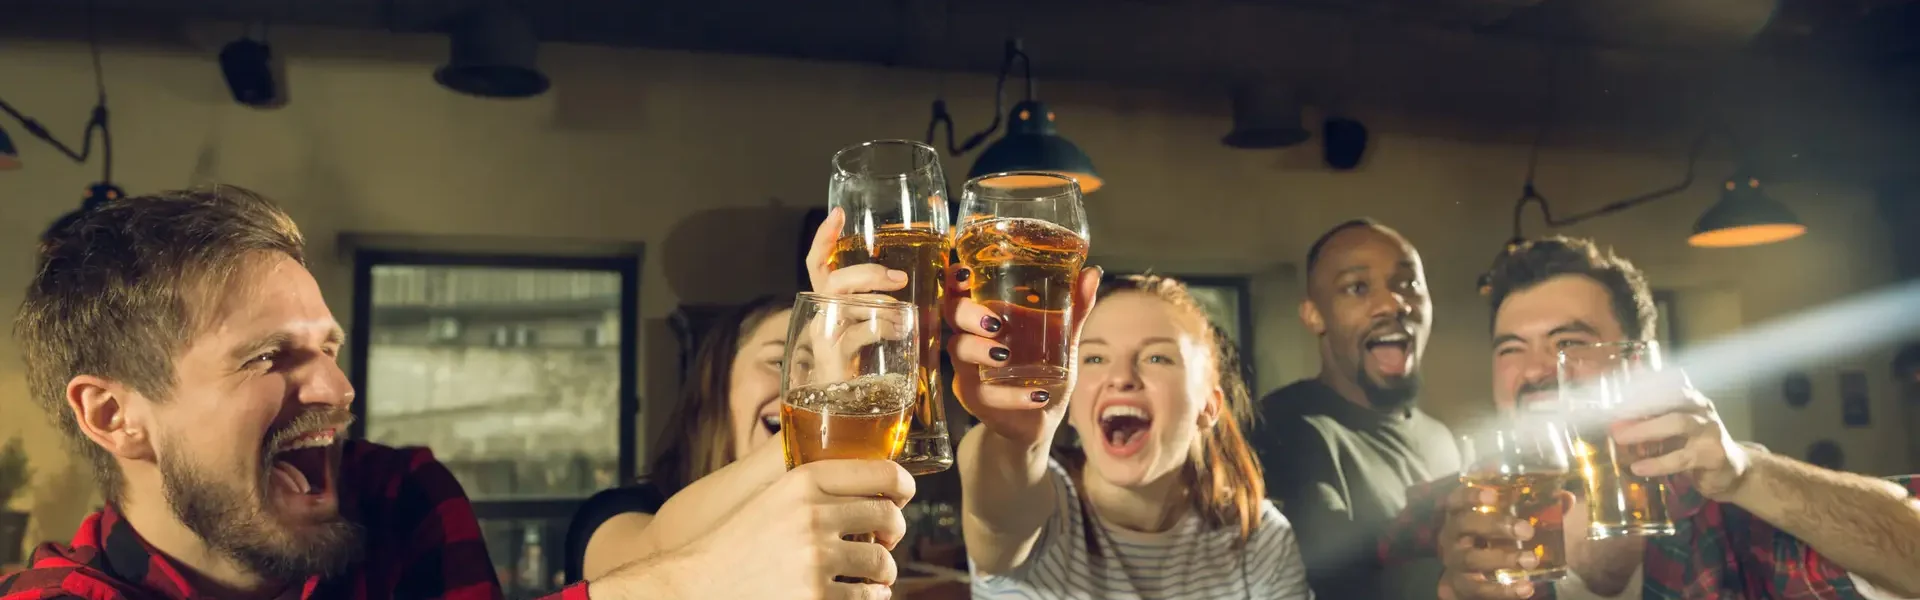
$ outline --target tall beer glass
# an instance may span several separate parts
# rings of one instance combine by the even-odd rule
[[[980,366],[983,383],[1039,388],[1064,383],[1069,373],[1068,357],[1072,355],[1067,328],[1074,311],[1072,289],[1089,250],[1089,237],[1080,187],[1074,178],[1051,173],[1015,172],[985,175],[968,181],[963,188],[960,226],[954,244],[960,260],[970,271],[971,296],[1000,319],[1005,330],[1000,339],[1011,352],[1005,366]]]
[[[920,365],[916,307],[884,296],[836,296],[801,292],[796,300],[789,328],[783,373],[781,430],[787,467],[828,459],[895,459],[904,443]]]
[[[1671,536],[1676,530],[1667,508],[1665,479],[1641,477],[1631,473],[1631,465],[1638,460],[1658,456],[1664,452],[1664,443],[1658,442],[1624,445],[1614,443],[1608,430],[1616,420],[1611,413],[1629,401],[1635,381],[1662,370],[1662,359],[1657,341],[1591,344],[1565,348],[1558,355],[1558,388],[1572,432],[1574,460],[1583,477],[1590,524],[1587,537],[1598,540],[1622,536]]]
[[[950,469],[954,460],[940,391],[941,313],[945,273],[950,261],[951,243],[946,184],[937,151],[929,145],[903,140],[870,141],[842,149],[833,158],[834,173],[830,181],[829,206],[842,209],[848,217],[828,261],[832,269],[874,262],[908,274],[907,286],[888,295],[917,307],[921,366],[916,379],[916,402],[906,440],[897,460],[909,473],[920,476]]]
[[[789,470],[806,463],[836,459],[896,460],[905,441],[920,368],[917,309],[911,304],[880,296],[835,296],[803,292],[797,296],[789,326],[782,371],[781,435],[786,465]],[[849,535],[848,540],[873,542],[874,535]]]
[[[1562,425],[1552,419],[1526,418],[1500,424],[1495,428],[1462,437],[1462,446],[1467,452],[1467,465],[1459,479],[1470,487],[1494,490],[1498,496],[1494,503],[1476,507],[1480,513],[1506,515],[1527,521],[1535,531],[1529,540],[1509,542],[1522,552],[1532,554],[1538,561],[1534,569],[1510,568],[1484,574],[1490,579],[1505,584],[1527,581],[1541,582],[1562,579],[1568,572],[1563,526],[1564,508],[1556,493],[1573,477],[1568,454],[1568,438]]]

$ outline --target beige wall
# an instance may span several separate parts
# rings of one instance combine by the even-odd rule
[[[107,52],[121,183],[134,193],[216,180],[252,187],[283,201],[313,240],[316,276],[343,322],[351,296],[349,270],[335,245],[343,232],[593,239],[647,244],[642,303],[650,365],[672,364],[659,320],[681,302],[739,300],[750,292],[791,288],[798,208],[823,203],[828,156],[837,146],[866,139],[919,136],[939,76],[900,70],[660,52],[548,47],[542,60],[556,80],[553,94],[520,103],[456,97],[430,79],[440,40],[326,37],[299,42],[354,48],[359,59],[293,59],[289,68],[294,101],[282,111],[256,112],[226,100],[211,54]],[[1364,168],[1345,174],[1320,168],[1312,147],[1285,152],[1235,152],[1219,145],[1226,117],[1177,108],[1154,93],[1050,82],[1062,129],[1094,157],[1110,185],[1088,199],[1096,256],[1114,268],[1156,267],[1165,272],[1254,274],[1259,374],[1269,390],[1318,368],[1314,348],[1294,320],[1297,262],[1316,233],[1343,218],[1368,214],[1399,226],[1424,252],[1439,314],[1427,362],[1428,406],[1445,419],[1465,419],[1488,398],[1487,314],[1471,283],[1508,233],[1508,212],[1525,163],[1525,148],[1408,136],[1390,119],[1365,114],[1377,135]],[[1695,250],[1682,241],[1692,221],[1714,198],[1706,183],[1687,194],[1570,231],[1603,238],[1646,267],[1658,286],[1681,291],[1683,337],[1696,341],[1872,287],[1892,279],[1886,242],[1867,196],[1840,186],[1775,187],[1813,229],[1803,240],[1750,250]],[[23,149],[26,169],[0,177],[0,304],[11,312],[30,273],[33,238],[47,222],[73,207],[98,168],[72,165],[6,123]],[[23,394],[17,348],[0,342],[0,436],[25,435],[44,485],[15,506],[35,512],[38,539],[64,539],[92,501],[88,484]],[[1681,174],[1680,148],[1668,145],[1638,156],[1555,149],[1543,159],[1540,184],[1564,213],[1664,185]],[[0,59],[7,100],[71,137],[93,97],[84,47],[12,43]],[[1853,365],[1884,373],[1884,355],[1838,358],[1816,370],[1816,405],[1789,414],[1771,382],[1720,394],[1736,433],[1796,454],[1815,438],[1841,435],[1831,370]],[[1902,429],[1891,387],[1875,387],[1877,425],[1841,437],[1854,468],[1870,472],[1904,471]],[[991,81],[951,75],[943,81],[964,130],[989,119]],[[650,414],[660,415],[662,382],[648,381]],[[948,170],[958,179],[970,162],[953,159]]]

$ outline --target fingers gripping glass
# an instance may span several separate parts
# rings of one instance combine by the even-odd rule
[[[1481,548],[1509,545],[1523,555],[1532,557],[1533,566],[1506,568],[1483,574],[1488,579],[1504,584],[1526,581],[1551,581],[1565,577],[1568,571],[1563,529],[1564,503],[1558,492],[1572,477],[1568,453],[1568,441],[1563,426],[1544,418],[1506,422],[1496,428],[1461,437],[1469,460],[1459,479],[1467,486],[1495,491],[1495,502],[1475,507],[1479,513],[1505,516],[1527,522],[1534,530],[1529,540],[1486,540]]]
[[[1582,474],[1589,521],[1588,538],[1603,539],[1624,536],[1673,536],[1676,527],[1667,509],[1665,479],[1635,476],[1629,469],[1634,462],[1664,454],[1668,450],[1662,441],[1628,445],[1616,444],[1610,434],[1614,412],[1631,402],[1635,382],[1664,370],[1660,349],[1656,342],[1620,342],[1569,347],[1558,353],[1558,387],[1571,432],[1573,457],[1577,471]]]
[[[886,295],[913,305],[918,312],[920,359],[915,395],[906,441],[896,460],[912,474],[921,475],[947,470],[954,463],[940,388],[940,311],[944,294],[944,280],[951,253],[949,214],[945,179],[937,150],[925,144],[898,139],[864,142],[841,150],[833,158],[834,172],[829,185],[829,207],[842,209],[847,217],[829,258],[829,269],[874,263],[908,274],[907,286]]]
[[[1065,382],[1069,373],[1068,359],[1072,354],[1067,329],[1074,313],[1073,286],[1088,254],[1089,238],[1080,185],[1073,178],[1057,174],[1020,172],[986,175],[968,181],[963,188],[960,226],[954,244],[960,260],[972,272],[969,281],[971,297],[999,318],[1005,327],[1000,337],[1011,353],[1003,366],[980,366],[982,383],[1044,388]]]

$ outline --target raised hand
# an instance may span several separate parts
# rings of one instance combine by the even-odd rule
[[[1481,512],[1478,508],[1498,501],[1497,492],[1487,489],[1462,486],[1447,497],[1447,518],[1436,541],[1445,570],[1439,583],[1438,597],[1444,600],[1478,600],[1527,598],[1535,594],[1532,584],[1525,582],[1503,585],[1484,576],[1499,569],[1530,568],[1538,563],[1531,553],[1523,554],[1512,542],[1530,540],[1536,531],[1525,520],[1506,515]]]
[[[1683,373],[1674,371],[1636,389],[1634,401],[1624,407],[1623,421],[1615,424],[1611,431],[1614,442],[1622,446],[1657,446],[1671,451],[1638,460],[1630,465],[1632,472],[1640,477],[1687,476],[1704,497],[1718,501],[1728,501],[1739,487],[1751,463],[1747,449],[1732,439],[1710,400],[1689,385]]]
[[[993,432],[1018,443],[1033,444],[1051,437],[1064,416],[1077,368],[1077,348],[1082,326],[1094,306],[1101,275],[1099,267],[1083,268],[1075,282],[1067,336],[1072,353],[1067,363],[1071,372],[1064,385],[1047,388],[1032,388],[983,384],[980,377],[980,367],[1005,365],[1011,357],[1009,348],[998,340],[1004,333],[1004,323],[984,306],[970,299],[969,270],[957,264],[948,268],[945,320],[955,331],[948,341],[948,351],[955,365],[954,390],[962,405]]]
[[[915,483],[905,470],[889,460],[829,460],[806,464],[789,471],[721,522],[710,533],[662,559],[638,562],[590,584],[594,598],[671,597],[849,599],[888,598],[898,569],[889,551],[903,538],[907,527],[901,509],[915,493]],[[879,543],[848,541],[843,537],[871,533]],[[835,581],[835,577],[866,581],[862,583]]]
[[[813,291],[825,294],[865,294],[903,289],[909,282],[908,274],[903,271],[889,269],[881,264],[870,263],[835,269],[829,264],[835,242],[846,221],[846,213],[841,209],[835,207],[817,229],[804,261]],[[876,294],[876,298],[887,296]]]

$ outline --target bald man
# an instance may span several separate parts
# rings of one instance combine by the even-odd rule
[[[1313,590],[1321,598],[1431,598],[1438,564],[1403,567],[1432,573],[1382,573],[1375,545],[1379,533],[1406,504],[1406,487],[1460,471],[1460,455],[1449,428],[1417,408],[1420,360],[1429,335],[1432,309],[1420,256],[1397,231],[1366,218],[1338,224],[1315,241],[1307,256],[1307,297],[1299,307],[1301,323],[1318,338],[1321,369],[1317,377],[1296,382],[1268,395],[1260,404],[1261,420],[1253,440],[1265,468],[1267,489],[1296,528]],[[1425,585],[1400,585],[1411,580]]]

